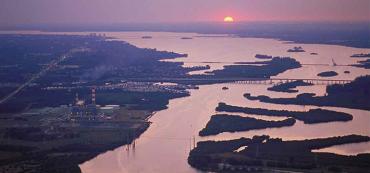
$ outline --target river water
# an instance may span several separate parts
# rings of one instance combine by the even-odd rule
[[[190,173],[199,172],[187,165],[187,158],[190,150],[193,146],[194,141],[211,140],[223,140],[236,139],[242,137],[251,137],[255,135],[269,135],[287,140],[300,139],[306,139],[356,134],[370,136],[370,111],[331,107],[322,108],[353,114],[354,118],[351,122],[337,122],[309,125],[299,121],[293,126],[289,127],[264,129],[233,133],[222,133],[218,135],[207,137],[198,137],[198,133],[209,120],[211,115],[218,113],[214,110],[220,101],[232,105],[283,110],[307,111],[311,108],[318,108],[314,106],[283,105],[264,103],[248,100],[243,97],[244,92],[254,95],[266,95],[274,98],[281,97],[294,97],[298,94],[307,92],[319,95],[325,95],[325,85],[319,85],[298,87],[300,93],[279,93],[266,90],[269,85],[214,84],[200,86],[199,90],[190,90],[191,96],[172,100],[169,101],[168,109],[157,112],[150,120],[152,123],[149,129],[136,140],[134,146],[123,146],[111,151],[106,152],[80,165],[82,172],[87,173],[174,173]],[[122,40],[143,48],[153,48],[181,53],[187,53],[189,57],[170,60],[185,62],[185,66],[207,65],[202,62],[219,62],[217,63],[209,63],[211,70],[222,69],[224,65],[232,64],[232,62],[246,62],[261,61],[254,58],[254,54],[263,54],[275,56],[288,56],[296,59],[305,65],[301,68],[287,71],[275,77],[298,78],[321,78],[316,75],[324,71],[336,71],[339,75],[330,79],[347,79],[351,80],[361,75],[370,74],[369,70],[344,65],[355,64],[358,59],[349,57],[354,53],[369,53],[370,49],[362,49],[331,45],[303,44],[288,43],[271,39],[249,38],[240,38],[226,35],[208,36],[190,33],[171,33],[159,32],[155,33],[145,32],[105,32],[105,34],[118,40]],[[332,152],[347,155],[370,152],[370,142],[355,144],[341,145],[323,149],[317,151]],[[288,53],[287,50],[295,46],[302,46],[306,53]],[[278,120],[282,118],[276,117],[257,116],[238,113],[238,115],[253,117],[270,120]],[[142,39],[142,36],[152,36],[152,39]],[[87,33],[62,33],[66,34],[89,34]],[[221,90],[226,85],[230,90]],[[194,39],[180,39],[183,37],[191,37]],[[333,61],[338,65],[345,66],[333,66]],[[351,74],[344,74],[347,69]],[[309,53],[319,53],[313,56]],[[205,73],[203,71],[193,73]],[[42,33],[46,34],[56,34],[54,33]]]
[[[321,85],[298,87],[299,93],[279,93],[267,91],[268,85],[217,84],[201,86],[199,90],[191,90],[191,96],[184,98],[175,99],[170,101],[168,109],[157,112],[150,120],[152,124],[148,130],[135,142],[135,147],[123,146],[100,155],[95,158],[80,165],[80,167],[84,173],[99,173],[103,172],[118,173],[146,173],[199,172],[187,165],[187,157],[194,141],[209,140],[227,140],[264,134],[285,139],[301,139],[336,136],[353,134],[370,135],[370,112],[368,111],[329,107],[324,108],[350,113],[355,117],[352,122],[338,122],[309,125],[299,121],[292,127],[274,128],[233,133],[225,133],[208,137],[198,137],[198,133],[209,120],[211,115],[216,114],[215,109],[220,101],[233,105],[273,109],[306,111],[316,106],[281,105],[264,103],[257,101],[251,101],[244,98],[243,94],[247,92],[253,95],[267,95],[271,97],[294,97],[300,93],[309,92],[321,95],[325,95],[325,86]],[[142,48],[152,48],[189,54],[188,58],[179,58],[171,61],[184,61],[186,66],[207,65],[202,62],[220,62],[218,63],[209,63],[211,70],[220,69],[233,62],[246,62],[261,61],[254,58],[254,54],[264,54],[276,56],[287,56],[295,58],[303,64],[322,64],[318,66],[306,65],[299,69],[290,70],[278,75],[277,77],[297,78],[321,78],[316,76],[319,72],[333,70],[340,75],[330,78],[337,79],[353,79],[361,75],[369,74],[369,70],[346,66],[333,66],[333,61],[339,65],[355,64],[357,60],[349,57],[356,53],[369,53],[370,49],[360,49],[340,46],[311,44],[290,44],[277,40],[253,38],[241,38],[230,36],[205,37],[201,35],[189,33],[162,33],[118,32],[105,34],[115,37],[119,40],[123,40]],[[349,155],[370,152],[370,143],[359,143],[332,147],[320,150]],[[287,50],[295,46],[302,46],[306,53],[288,53]],[[257,116],[262,119],[280,119],[276,118]],[[141,36],[152,36],[152,39],[142,39]],[[230,90],[222,90],[222,86],[227,86]],[[181,39],[181,37],[192,37],[193,39]],[[347,69],[351,74],[344,74]],[[319,53],[313,56],[309,53]],[[239,114],[245,116],[254,116]]]

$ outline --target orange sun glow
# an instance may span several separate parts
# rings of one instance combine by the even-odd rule
[[[224,22],[234,22],[234,21],[233,17],[229,16],[227,16],[224,18]]]

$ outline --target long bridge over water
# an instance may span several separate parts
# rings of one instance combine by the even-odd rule
[[[310,78],[156,78],[158,79],[150,78],[144,78],[142,79],[131,79],[132,81],[149,82],[163,82],[182,83],[186,82],[203,83],[223,83],[244,84],[264,84],[268,85],[280,83],[286,83],[296,81],[302,81],[316,85],[322,85],[343,84],[349,83],[353,80],[343,79],[324,79],[318,78],[320,79]]]

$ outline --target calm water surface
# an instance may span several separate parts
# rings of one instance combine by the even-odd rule
[[[265,90],[270,86],[262,85],[217,84],[201,86],[199,90],[191,90],[191,96],[189,97],[171,100],[167,110],[160,111],[150,119],[153,123],[150,127],[135,143],[135,149],[125,146],[116,149],[102,154],[95,158],[80,165],[84,173],[110,172],[115,173],[128,172],[133,173],[154,172],[198,172],[187,164],[187,157],[192,145],[192,137],[197,141],[206,140],[226,140],[265,134],[274,137],[278,137],[288,140],[336,136],[353,134],[370,135],[370,112],[368,111],[329,107],[323,108],[350,113],[354,116],[353,122],[338,122],[309,125],[299,121],[292,127],[274,128],[234,133],[225,133],[208,137],[198,137],[198,133],[209,120],[211,115],[216,114],[215,109],[220,101],[233,105],[274,109],[281,110],[285,109],[289,110],[306,111],[316,106],[279,105],[247,100],[241,95],[247,92],[253,95],[267,95],[271,97],[294,97],[300,93],[309,92],[321,95],[325,95],[325,86],[320,85],[299,87],[299,93],[278,93]],[[303,64],[323,64],[319,66],[309,65],[282,73],[277,77],[304,78],[321,78],[316,76],[319,72],[331,70],[338,72],[338,76],[331,78],[336,79],[353,79],[361,75],[369,74],[368,70],[346,66],[333,66],[333,60],[340,65],[347,65],[356,63],[356,59],[349,57],[354,53],[368,53],[370,49],[361,49],[329,45],[305,44],[287,44],[278,40],[266,39],[225,37],[200,37],[196,34],[182,33],[141,33],[128,32],[124,33],[106,33],[109,35],[143,48],[152,48],[183,53],[187,53],[190,57],[171,60],[185,62],[184,66],[207,65],[201,62],[221,62],[208,64],[212,69],[222,69],[224,65],[231,64],[235,62],[246,62],[261,61],[254,58],[256,53],[277,56],[287,56],[295,58]],[[342,145],[319,150],[318,152],[326,151],[350,155],[366,152],[370,152],[370,143],[361,143],[359,144]],[[287,53],[286,50],[294,46],[302,46],[307,53]],[[282,119],[277,117],[257,116],[262,119]],[[140,39],[145,35],[151,35],[153,39]],[[181,37],[194,37],[189,40],[182,40]],[[352,74],[344,74],[344,70],[349,70]],[[228,86],[229,90],[222,90],[222,86]],[[258,117],[252,115],[238,114],[243,116]],[[309,54],[313,52],[320,54],[315,56]]]
[[[274,128],[233,133],[222,133],[218,135],[207,137],[198,137],[198,133],[209,120],[211,115],[216,114],[215,109],[220,101],[233,105],[283,110],[307,111],[316,106],[281,105],[264,103],[248,100],[243,97],[244,92],[254,95],[267,95],[274,98],[281,97],[294,97],[298,94],[307,92],[321,95],[325,95],[325,86],[321,85],[298,87],[300,93],[279,93],[266,90],[270,86],[264,85],[217,84],[200,86],[200,90],[190,90],[192,96],[171,100],[167,109],[157,112],[150,120],[152,124],[148,130],[135,142],[135,147],[123,146],[111,151],[101,154],[95,158],[80,165],[83,173],[100,173],[104,172],[117,173],[177,173],[199,172],[187,165],[187,157],[192,146],[192,138],[197,141],[208,140],[226,140],[265,134],[274,137],[279,137],[287,140],[316,138],[356,134],[370,136],[370,112],[366,111],[342,108],[328,107],[323,108],[349,113],[355,117],[352,122],[337,122],[309,125],[299,121],[292,127]],[[291,78],[321,78],[316,76],[320,72],[332,70],[340,74],[331,79],[353,79],[361,75],[370,74],[369,70],[347,66],[333,66],[333,61],[339,65],[355,64],[359,59],[349,58],[354,53],[369,53],[370,49],[362,49],[339,46],[311,44],[288,44],[281,41],[269,39],[226,37],[201,37],[197,34],[187,33],[109,32],[105,32],[108,36],[112,36],[119,40],[123,40],[142,48],[153,48],[181,53],[187,53],[190,57],[171,60],[185,62],[185,66],[207,65],[201,62],[221,62],[208,64],[212,70],[221,69],[225,66],[234,62],[246,62],[261,61],[254,58],[254,54],[264,54],[276,56],[287,56],[295,58],[303,64],[322,64],[319,66],[305,65],[301,68],[287,71],[277,76]],[[370,152],[370,142],[356,144],[340,145],[319,150],[316,152],[331,152],[348,155]],[[289,53],[285,51],[295,46],[302,46],[306,53]],[[269,120],[280,120],[280,117],[254,116],[240,113],[239,115]],[[152,39],[142,39],[141,36],[152,36]],[[184,40],[180,37],[193,37],[193,39]],[[227,86],[230,90],[222,90],[222,86]],[[87,33],[62,33],[66,34],[89,34]],[[351,74],[343,74],[347,69]],[[310,55],[310,53],[318,53],[318,55]],[[205,73],[203,71],[193,73]],[[54,33],[42,33],[46,34],[56,34]],[[41,33],[36,31],[31,33]]]

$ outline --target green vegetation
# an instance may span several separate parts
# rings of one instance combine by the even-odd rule
[[[200,137],[201,136],[215,135],[224,132],[233,132],[244,131],[269,128],[280,127],[291,126],[295,124],[295,119],[291,118],[286,119],[281,121],[267,121],[253,118],[237,116],[238,115],[217,114],[219,115],[214,115],[212,116],[210,121],[207,123],[206,127],[202,129],[199,133]]]
[[[346,156],[328,153],[314,153],[311,150],[324,148],[337,145],[370,141],[370,137],[355,135],[347,135],[349,136],[322,138],[318,139],[285,141],[281,139],[274,139],[267,136],[255,136],[251,139],[247,138],[241,138],[236,140],[224,141],[210,141],[198,142],[197,147],[192,150],[188,158],[188,162],[191,166],[204,171],[215,172],[227,172],[235,170],[242,172],[253,170],[258,171],[271,172],[275,169],[295,170],[299,172],[319,172],[330,169],[342,170],[346,172],[366,172],[370,166],[369,160],[370,154],[362,154],[355,156]],[[241,146],[245,148],[240,150]]]
[[[255,108],[241,107],[228,105],[225,103],[219,103],[218,108],[217,106],[216,111],[233,112],[237,112],[256,115],[276,116],[291,117],[302,121],[306,124],[311,124],[328,122],[341,121],[349,121],[353,119],[352,115],[345,113],[332,111],[321,109],[311,109],[307,112],[290,111],[284,110],[271,110],[259,108]]]

